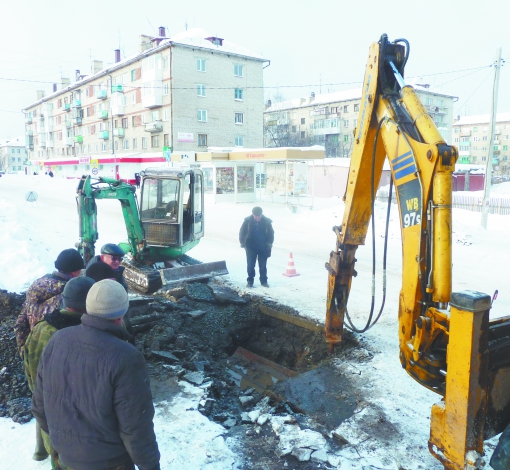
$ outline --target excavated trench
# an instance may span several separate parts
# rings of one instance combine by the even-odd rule
[[[151,375],[155,403],[171,399],[179,389],[179,382],[184,380],[204,389],[206,393],[198,408],[201,413],[224,426],[227,434],[239,441],[246,459],[244,468],[281,468],[283,455],[277,451],[278,442],[270,428],[254,420],[250,412],[264,405],[266,413],[289,416],[297,423],[303,423],[330,438],[330,431],[353,414],[360,400],[350,381],[334,367],[333,361],[346,357],[359,347],[358,341],[350,334],[330,357],[321,326],[299,316],[293,309],[262,298],[235,291],[215,280],[207,283],[192,283],[149,296],[130,293],[129,328],[135,336],[135,345],[145,356]],[[10,416],[14,421],[25,422],[31,419],[29,391],[24,380],[22,364],[17,356],[12,329],[25,296],[0,292],[0,416]],[[310,463],[296,461],[292,468],[318,468]]]

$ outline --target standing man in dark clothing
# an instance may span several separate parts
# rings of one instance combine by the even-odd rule
[[[141,470],[160,470],[160,457],[153,424],[154,410],[147,367],[142,353],[127,341],[129,335],[121,325],[122,319],[130,306],[127,293],[118,282],[108,279],[94,284],[88,292],[86,300],[86,312],[81,319],[81,325],[68,327],[55,332],[44,349],[39,362],[36,384],[32,400],[32,411],[42,429],[47,433],[63,467],[75,470],[113,469],[134,470],[135,465]]]
[[[245,218],[241,227],[239,234],[239,239],[241,248],[245,248],[247,260],[247,287],[253,287],[255,275],[255,266],[258,258],[259,274],[259,279],[262,286],[269,288],[267,274],[267,258],[271,256],[271,251],[274,238],[274,231],[272,225],[272,220],[261,214],[264,211],[259,207],[252,208],[252,215]]]

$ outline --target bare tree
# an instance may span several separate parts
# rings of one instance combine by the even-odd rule
[[[0,171],[7,172],[8,168],[8,160],[9,156],[8,152],[6,148],[0,148]]]

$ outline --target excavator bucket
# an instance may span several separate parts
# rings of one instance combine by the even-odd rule
[[[163,286],[168,286],[177,283],[200,280],[222,275],[227,275],[228,271],[226,266],[226,262],[223,260],[213,262],[196,264],[184,266],[178,266],[159,270],[163,284]]]

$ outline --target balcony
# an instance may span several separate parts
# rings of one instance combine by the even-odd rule
[[[72,124],[73,123],[69,120],[65,120],[67,121],[64,121],[64,126],[67,128],[71,128]]]
[[[98,99],[103,100],[107,98],[107,90],[99,90],[98,92],[97,90],[96,97]]]
[[[96,113],[96,118],[99,119],[104,119],[102,120],[108,119],[108,110],[101,110]]]
[[[112,93],[117,93],[115,92],[122,93],[123,93],[123,85],[121,84],[115,84],[117,85],[112,85],[111,90]]]
[[[33,136],[29,135],[27,135],[26,140],[26,148],[30,150],[32,150],[34,149],[34,145]]]
[[[500,140],[496,139],[495,141],[494,139],[494,145],[499,145],[500,144]]]
[[[501,151],[500,153],[500,150],[493,150],[493,154],[494,156],[499,155],[500,155]]]
[[[98,134],[98,138],[106,140],[109,139],[109,131],[105,130],[104,131],[100,131]]]
[[[77,118],[73,118],[73,125],[81,126],[82,124],[82,119],[84,118],[80,117],[75,117]]]
[[[463,136],[471,136],[471,130],[461,130],[460,135]]]
[[[68,146],[72,146],[74,142],[73,137],[68,136],[64,136],[63,139],[63,141],[64,145]]]
[[[82,104],[81,105],[81,100],[73,100],[72,105],[73,108],[81,108]]]
[[[54,141],[52,140],[47,140],[46,147],[47,148],[54,148]]]
[[[28,137],[32,137],[33,135],[33,131],[31,130],[27,130],[26,132],[26,136]]]
[[[125,129],[123,128],[115,128],[113,131],[113,136],[121,138],[124,138],[125,136]]]
[[[79,135],[78,136],[74,136],[74,143],[82,144],[83,142],[83,136]]]
[[[63,103],[62,106],[62,110],[65,111],[70,111],[71,107],[72,106],[68,103]]]
[[[32,121],[32,116],[30,115],[25,118],[25,123],[28,124],[32,124],[33,120]]]
[[[145,131],[152,133],[156,133],[164,131],[163,130],[163,126],[162,121],[154,121],[154,122],[146,124],[145,127]]]

